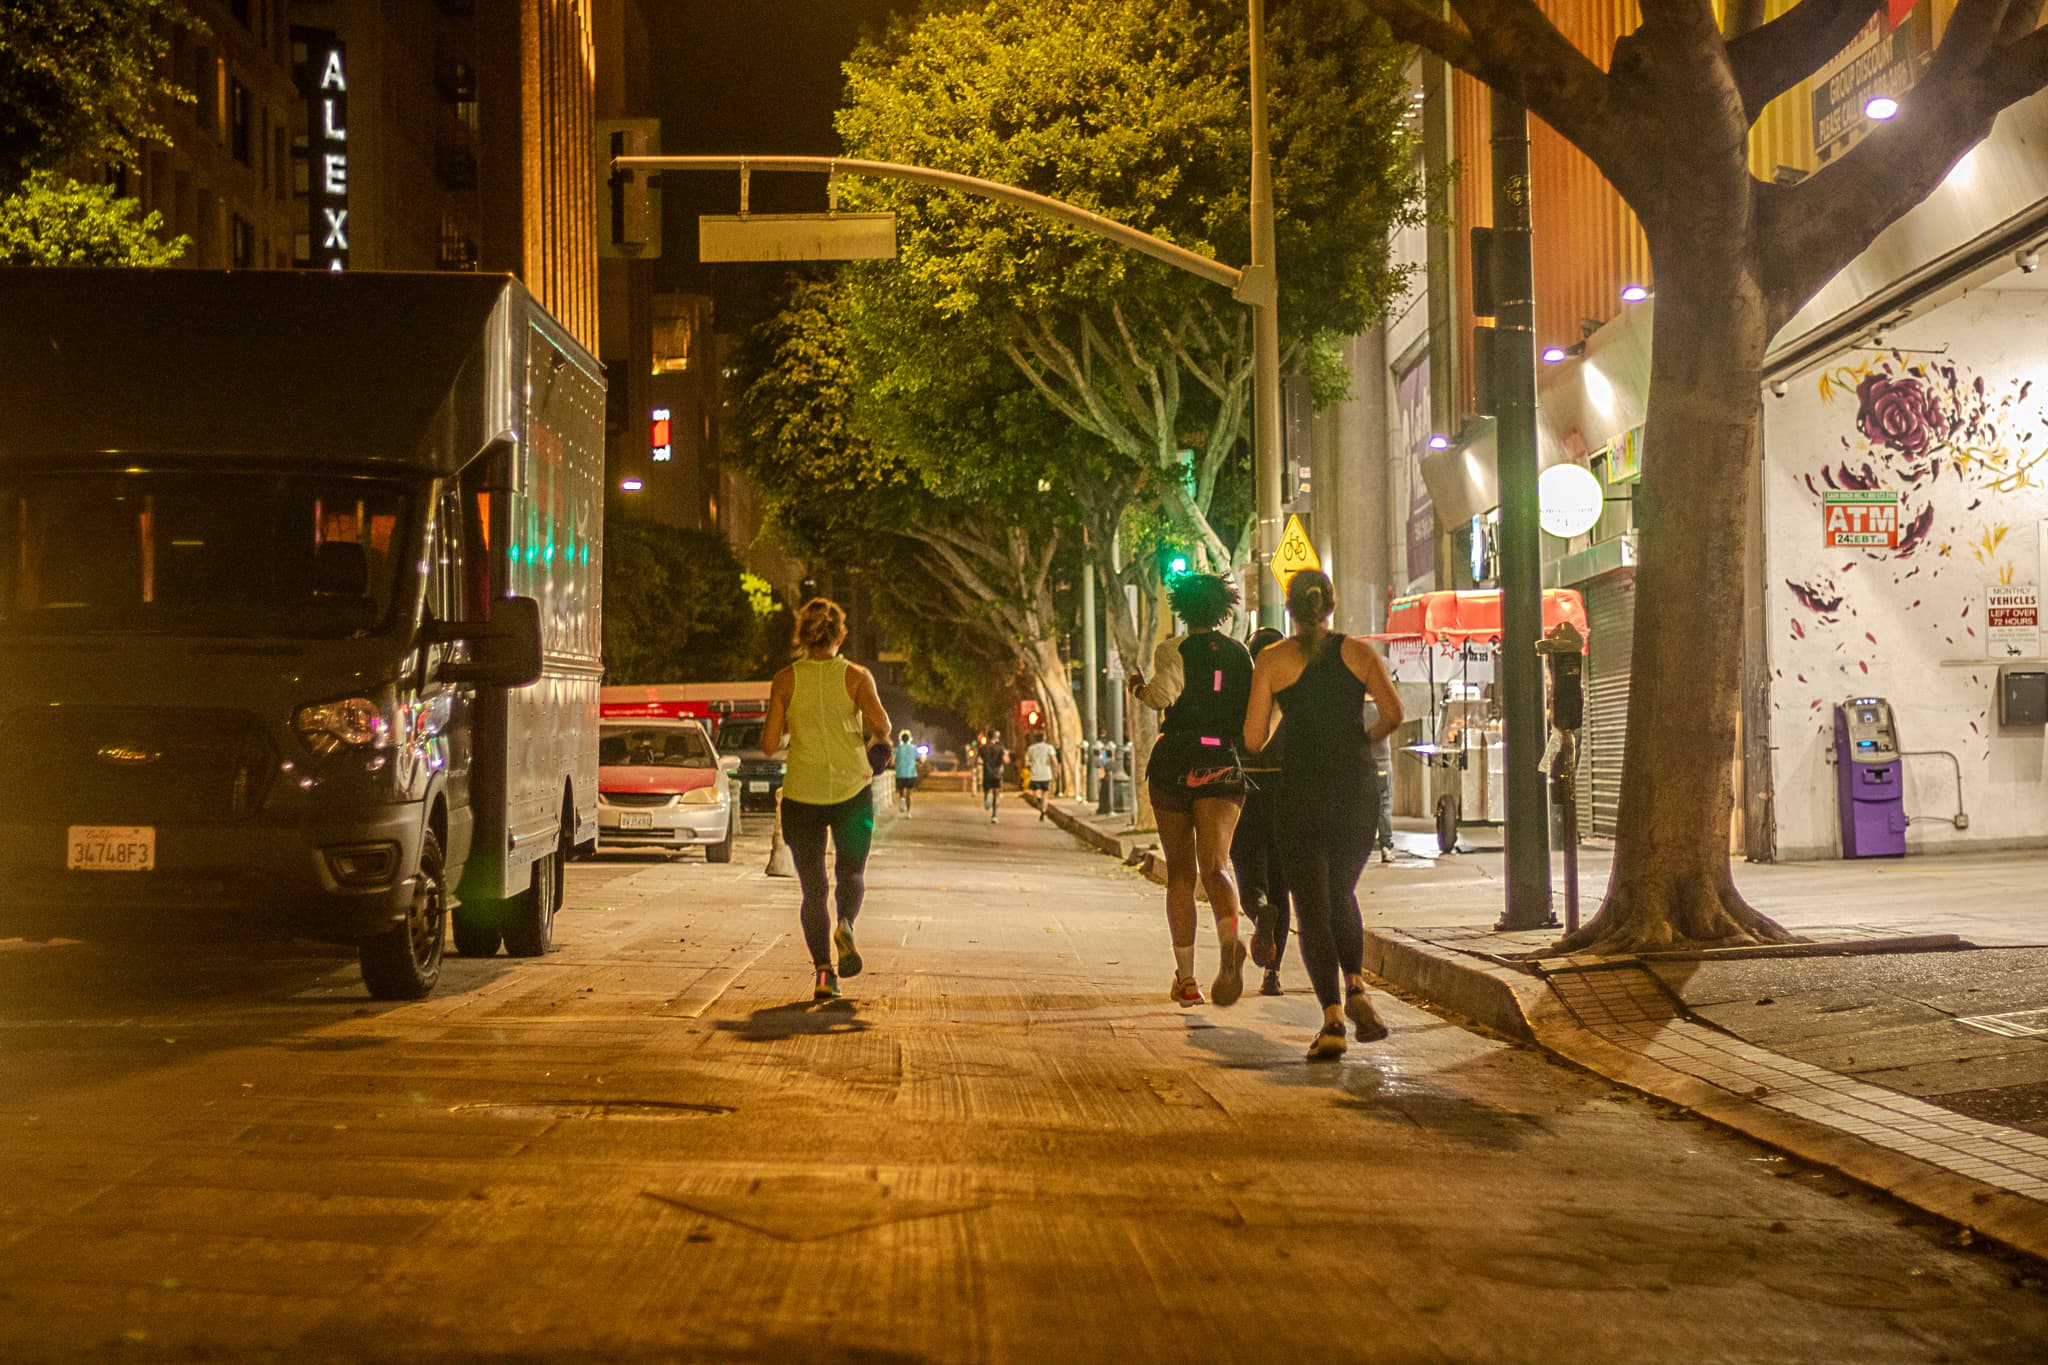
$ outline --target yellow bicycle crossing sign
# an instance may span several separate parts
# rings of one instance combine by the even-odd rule
[[[1294,574],[1306,569],[1320,569],[1320,561],[1298,514],[1290,515],[1279,546],[1271,563],[1272,572],[1284,593]]]

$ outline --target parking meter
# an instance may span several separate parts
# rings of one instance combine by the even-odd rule
[[[1545,750],[1545,767],[1551,781],[1553,802],[1559,806],[1562,817],[1562,838],[1566,877],[1566,924],[1568,933],[1578,928],[1577,825],[1575,778],[1577,733],[1584,725],[1583,655],[1585,639],[1568,620],[1554,627],[1535,647],[1547,664],[1550,682],[1549,695],[1550,741]]]

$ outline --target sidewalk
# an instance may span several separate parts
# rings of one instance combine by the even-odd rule
[[[1433,833],[1401,833],[1399,860],[1370,867],[1359,890],[1367,924],[1367,968],[1392,985],[1636,1090],[1655,1096],[2034,1255],[2048,1257],[2048,896],[2048,851],[1773,866],[1738,865],[1736,881],[1752,902],[1810,941],[1789,947],[1614,958],[1544,956],[1560,931],[1502,934],[1491,929],[1501,911],[1502,858],[1498,850],[1437,857]],[[1588,847],[1581,856],[1583,914],[1595,913],[1609,872],[1610,852]],[[1140,870],[1154,870],[1140,837],[1090,830],[1090,842],[1115,844]],[[1076,830],[1081,810],[1055,806],[1055,819]]]

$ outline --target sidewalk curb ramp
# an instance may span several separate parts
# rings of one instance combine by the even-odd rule
[[[1522,968],[1478,951],[1463,951],[1411,932],[1367,926],[1364,966],[1386,983],[1623,1087],[1651,1096],[1815,1166],[1829,1169],[2019,1252],[2048,1261],[2048,1201],[2048,1180],[2028,1172],[2048,1172],[2048,1138],[1971,1120],[1914,1098],[1780,1056],[1695,1019],[1638,959],[1556,959]],[[1164,863],[1156,847],[1110,833],[1054,804],[1049,815],[1061,828],[1164,884]],[[1965,946],[1949,934],[1888,941],[1795,946],[1798,953],[1896,953]],[[2027,1194],[2001,1186],[2029,1185]]]
[[[1557,979],[1522,970],[1398,930],[1367,927],[1365,968],[1399,988],[1627,1088],[1665,1101],[1813,1165],[1827,1168],[2028,1255],[2048,1261],[2048,1204],[1888,1145],[1875,1132],[1867,1136],[1763,1102],[1776,1092],[1780,1104],[1796,1103],[1786,1092],[1813,1090],[1838,1093],[1861,1109],[1859,1091],[1877,1089],[1766,1052],[1687,1016],[1650,973],[1631,960],[1569,969],[1578,977],[1602,976],[1590,989],[1597,996],[1654,990],[1668,1011],[1617,1027],[1595,1028],[1575,1010]],[[1719,1044],[1705,1050],[1724,1053],[1716,1069],[1737,1076],[1744,1061],[1761,1067],[1749,1075],[1771,1077],[1746,1091],[1716,1084],[1668,1063],[1701,1055],[1694,1042],[1662,1047],[1655,1036],[1675,1026]],[[1892,1110],[1929,1106],[1902,1094],[1884,1092]]]

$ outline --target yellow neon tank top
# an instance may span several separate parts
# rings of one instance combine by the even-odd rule
[[[788,713],[789,742],[787,766],[782,789],[785,798],[812,805],[833,805],[853,797],[872,782],[872,775],[861,738],[860,715],[847,687],[848,660],[837,657],[825,660],[799,659],[792,664],[794,687]]]

